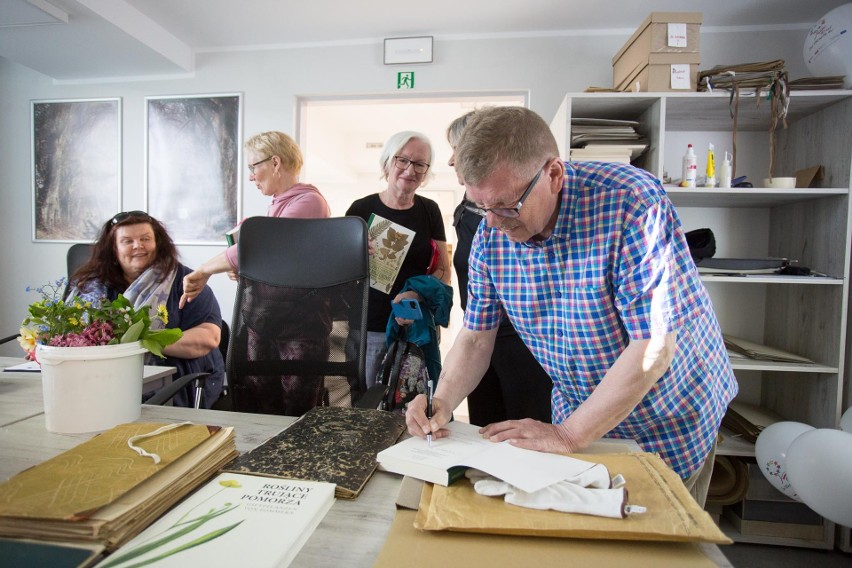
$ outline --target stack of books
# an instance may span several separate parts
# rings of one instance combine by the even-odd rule
[[[0,536],[17,538],[90,544],[113,550],[137,534],[181,499],[208,479],[226,463],[236,456],[233,428],[187,424],[135,443],[147,452],[161,457],[158,464],[127,446],[131,438],[153,432],[165,424],[131,423],[117,426],[55,457],[14,476],[0,486]]]
[[[637,132],[638,121],[589,118],[573,118],[571,128],[571,141],[570,160],[575,161],[595,161],[625,163],[629,163],[639,157],[648,146],[648,141]]]

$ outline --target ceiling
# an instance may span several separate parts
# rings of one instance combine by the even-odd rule
[[[61,82],[182,75],[193,73],[196,53],[269,49],[291,46],[349,45],[380,42],[383,38],[428,35],[441,39],[559,35],[628,34],[652,11],[696,11],[704,14],[703,29],[809,29],[820,17],[846,0],[656,0],[649,2],[630,0],[437,0],[418,4],[402,3],[395,0],[315,0],[308,2],[277,0],[0,0],[0,56],[35,70]]]

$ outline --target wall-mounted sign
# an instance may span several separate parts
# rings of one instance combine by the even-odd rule
[[[397,89],[413,89],[415,84],[415,76],[414,72],[399,72],[397,75]]]

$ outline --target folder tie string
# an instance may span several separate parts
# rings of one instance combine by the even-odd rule
[[[150,453],[140,447],[135,445],[135,443],[144,439],[153,437],[185,425],[191,425],[194,423],[190,421],[184,421],[186,422],[175,423],[166,425],[148,433],[133,436],[128,439],[128,447],[143,457],[150,457],[154,462],[154,464],[159,464],[161,460],[160,456],[154,453]]]

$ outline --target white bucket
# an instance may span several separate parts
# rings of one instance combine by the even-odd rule
[[[140,417],[145,350],[139,341],[126,344],[83,347],[57,347],[41,345],[37,346],[36,357],[41,366],[46,426],[49,431],[61,433],[80,433],[106,430],[120,424],[134,421]]]

